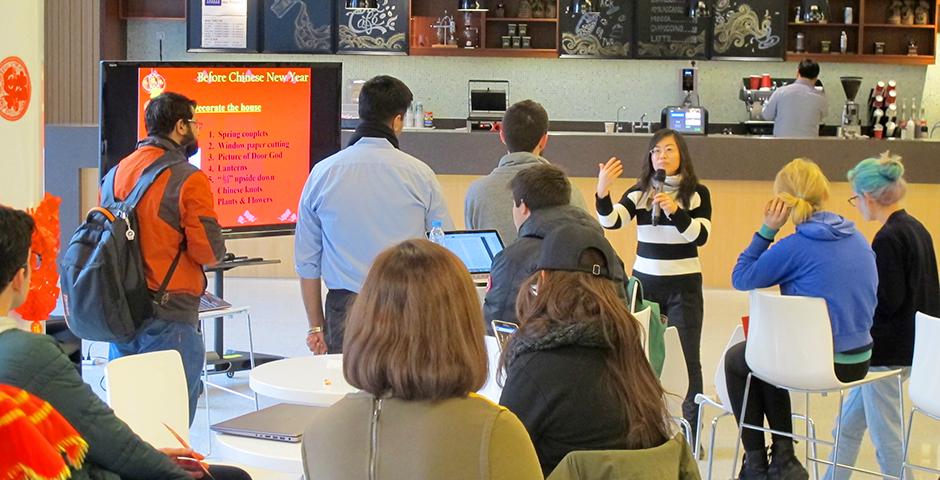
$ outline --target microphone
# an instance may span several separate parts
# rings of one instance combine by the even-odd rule
[[[666,173],[664,169],[657,169],[653,176],[654,190],[654,195],[657,194],[662,193],[666,177]],[[658,203],[652,203],[651,216],[651,222],[652,226],[657,226],[659,222],[659,218],[661,209]]]

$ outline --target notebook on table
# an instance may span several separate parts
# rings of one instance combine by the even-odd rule
[[[444,231],[444,246],[456,255],[467,267],[476,285],[485,286],[488,282],[494,257],[503,249],[503,242],[496,230],[462,230],[458,231]]]
[[[301,441],[303,432],[312,417],[316,412],[321,411],[323,407],[285,403],[276,405],[246,414],[212,425],[211,429],[218,433],[285,442],[296,443]]]

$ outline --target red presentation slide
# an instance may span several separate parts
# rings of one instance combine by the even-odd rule
[[[198,102],[195,119],[201,123],[199,135],[199,150],[189,161],[207,173],[212,184],[216,211],[223,228],[275,225],[295,223],[297,206],[310,166],[311,69],[253,67],[249,68],[217,68],[161,67],[139,69],[138,112],[138,137],[145,138],[144,111],[150,99],[165,91],[180,93]]]

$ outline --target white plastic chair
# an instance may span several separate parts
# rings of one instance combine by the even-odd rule
[[[682,415],[682,403],[688,390],[689,382],[687,369],[684,354],[676,327],[667,327],[664,334],[665,356],[660,381],[667,394],[666,402],[668,410],[674,421],[678,423],[683,430],[685,437],[689,442],[693,442],[691,425]]]
[[[651,308],[648,307],[640,311],[632,313],[633,317],[637,320],[641,327],[642,333],[642,340],[644,349],[647,359],[649,359],[649,323],[651,315]]]
[[[892,376],[899,385],[898,411],[903,435],[904,427],[901,370],[870,373],[860,381],[844,383],[837,378],[834,369],[834,356],[831,325],[825,300],[821,298],[775,295],[757,291],[750,291],[750,323],[745,358],[752,373],[748,375],[745,387],[742,411],[747,411],[747,400],[753,376],[779,388],[805,394],[805,415],[809,418],[809,394],[839,392],[839,409],[834,442],[810,437],[808,421],[805,435],[775,430],[758,425],[745,424],[741,418],[732,467],[732,479],[736,473],[741,444],[741,432],[746,428],[777,434],[806,441],[806,460],[874,475],[890,476],[852,466],[839,464],[810,455],[810,443],[822,443],[838,451],[841,432],[841,423],[844,394],[847,389],[876,381],[890,381]]]
[[[497,339],[493,336],[485,336],[484,341],[487,352],[488,362],[488,374],[486,383],[477,393],[485,397],[498,404],[500,399],[502,388],[497,382],[497,372],[500,353],[500,347]]]
[[[701,431],[704,407],[708,404],[721,410],[721,413],[712,419],[711,426],[710,443],[707,456],[708,462],[707,479],[711,479],[714,456],[714,452],[717,424],[720,418],[733,414],[728,393],[724,366],[726,353],[731,347],[745,340],[743,326],[738,325],[733,332],[725,348],[719,358],[714,378],[714,383],[716,390],[717,400],[702,393],[695,395],[695,401],[699,406],[694,447],[696,453],[701,440]]]
[[[902,480],[908,468],[935,473],[940,473],[940,469],[911,464],[907,461],[910,445],[910,436],[915,412],[919,412],[936,421],[940,421],[940,380],[937,375],[936,370],[940,363],[940,349],[936,348],[940,340],[940,319],[918,312],[915,317],[915,341],[909,388],[909,395],[912,405],[911,411],[908,421],[908,428],[903,449],[903,466],[901,476]]]
[[[735,345],[745,340],[743,325],[738,325],[732,333],[722,353],[719,358],[714,378],[717,399],[701,393],[696,395],[694,401],[699,405],[698,420],[693,448],[696,452],[702,441],[701,436],[702,432],[704,407],[710,405],[722,411],[711,420],[710,443],[707,455],[708,464],[706,478],[710,480],[712,476],[717,425],[718,421],[722,418],[733,414],[727,386],[725,371],[725,357],[729,349]],[[815,426],[812,419],[808,419],[811,437],[815,438]],[[804,415],[793,413],[793,419],[805,419]],[[815,457],[815,445],[811,443],[811,450]]]
[[[173,429],[188,443],[189,439],[189,404],[186,381],[181,358],[175,349],[120,357],[109,362],[105,369],[105,379],[107,391],[107,402],[117,416],[145,441],[157,448],[181,448],[180,442],[166,429],[164,423]]]

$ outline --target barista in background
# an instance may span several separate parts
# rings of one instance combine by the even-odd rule
[[[828,103],[824,93],[816,89],[815,85],[820,71],[819,65],[811,59],[806,58],[800,62],[797,73],[797,79],[791,84],[777,89],[771,96],[763,110],[763,119],[774,121],[774,137],[819,137],[819,125],[825,116],[828,109]]]

